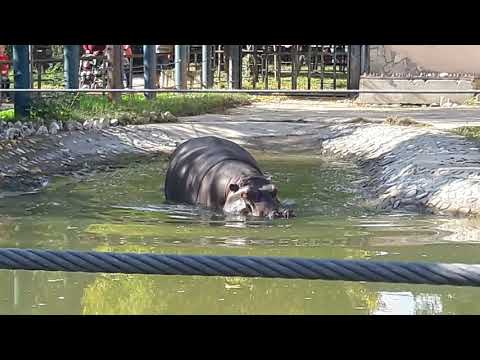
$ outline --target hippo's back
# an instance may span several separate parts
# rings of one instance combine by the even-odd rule
[[[173,153],[169,165],[166,176],[165,185],[165,192],[166,200],[185,203],[195,204],[197,200],[198,194],[202,180],[211,168],[224,161],[232,160],[241,161],[252,166],[261,172],[256,161],[245,149],[231,141],[211,136],[191,139],[179,145]]]

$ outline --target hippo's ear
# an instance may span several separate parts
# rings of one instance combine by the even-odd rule
[[[230,184],[229,189],[231,190],[229,191],[236,192],[239,190],[239,185],[235,184]]]
[[[272,194],[273,197],[276,197],[278,194],[278,189],[275,187],[273,187]]]

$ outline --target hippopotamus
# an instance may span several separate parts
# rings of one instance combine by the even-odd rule
[[[270,178],[264,175],[253,156],[238,144],[228,140],[212,136],[205,136],[191,139],[179,145],[172,154],[169,163],[165,181],[165,195],[167,202],[181,203],[201,206],[209,209],[220,210],[227,214],[273,218],[284,217],[288,218],[294,215],[291,209],[282,209],[281,204],[277,197],[278,191],[275,185],[271,183]]]

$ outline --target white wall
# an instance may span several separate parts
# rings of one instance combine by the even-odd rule
[[[407,57],[418,66],[427,70],[442,72],[446,72],[475,73],[480,74],[480,45],[386,45],[385,48],[390,47],[394,52],[402,57]]]
[[[474,73],[480,75],[480,45],[370,45],[370,72],[375,73],[389,75],[396,73],[416,74],[430,71],[434,72],[461,73]]]

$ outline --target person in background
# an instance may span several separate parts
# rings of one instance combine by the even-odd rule
[[[84,51],[85,54],[91,54],[95,56],[103,55],[106,48],[106,45],[82,45],[82,47]]]
[[[172,61],[173,57],[174,46],[172,45],[156,45],[156,50],[158,62],[160,64],[163,66],[168,64]]]
[[[0,84],[2,89],[9,89],[10,87],[9,73],[10,69],[10,62],[9,64],[10,58],[7,52],[6,47],[5,45],[0,45]],[[8,99],[9,97],[8,93],[2,93],[4,92],[0,93],[0,98],[4,97]]]
[[[85,55],[100,56],[105,55],[105,50],[106,52],[107,45],[82,45],[82,49],[83,49]],[[94,58],[92,59],[82,61],[82,71],[89,71],[94,69],[92,68],[96,68],[100,67],[103,62],[103,60]]]
[[[173,62],[174,49],[174,45],[156,45],[157,65],[157,77],[160,88],[163,87],[164,79],[164,72],[168,67],[169,64]]]
[[[126,86],[127,88],[132,87],[133,84],[131,83],[132,79],[130,77],[130,63],[132,60],[133,53],[131,48],[130,45],[123,45],[123,53],[124,69],[124,73],[126,81]]]

